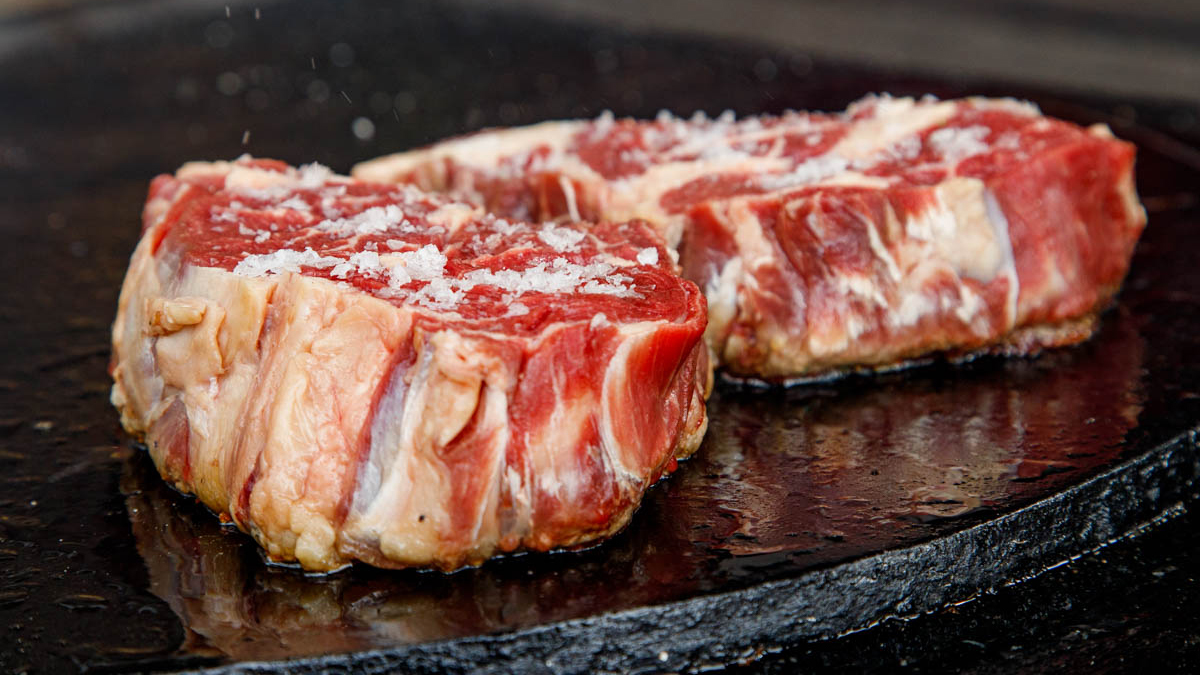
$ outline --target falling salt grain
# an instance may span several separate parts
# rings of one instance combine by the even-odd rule
[[[371,120],[365,117],[357,117],[352,124],[352,131],[356,138],[363,141],[369,141],[375,136],[375,125]]]

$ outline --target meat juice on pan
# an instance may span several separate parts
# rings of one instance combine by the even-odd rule
[[[713,423],[702,450],[667,481],[654,488],[629,529],[604,545],[581,552],[496,560],[449,576],[359,568],[319,579],[267,565],[247,538],[220,527],[208,513],[167,490],[143,457],[130,458],[121,482],[140,551],[150,573],[151,589],[173,607],[196,641],[237,659],[297,656],[450,638],[535,625],[732,589],[925,539],[972,524],[972,518],[1010,510],[1054,493],[1113,462],[1139,415],[1144,343],[1131,316],[1111,314],[1098,341],[1036,359],[990,360],[950,372],[928,369],[874,381],[798,389],[781,396],[721,388],[712,402]]]

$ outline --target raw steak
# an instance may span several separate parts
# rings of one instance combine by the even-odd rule
[[[1098,125],[1087,129],[1042,116],[1034,106],[1010,100],[920,100],[884,97],[863,98],[841,114],[788,113],[777,117],[677,119],[665,113],[653,121],[614,120],[611,116],[481,133],[358,165],[354,175],[374,180],[412,183],[482,205],[498,214],[538,219],[649,220],[678,250],[685,276],[705,289],[709,307],[708,343],[718,364],[735,375],[784,380],[821,376],[847,369],[889,367],[933,353],[962,354],[985,350],[1022,353],[1087,339],[1097,316],[1118,289],[1146,219],[1133,187],[1134,148]]]
[[[381,566],[435,566],[448,569],[479,562],[494,552],[572,546],[611,534],[626,524],[647,487],[698,446],[706,425],[704,402],[711,376],[704,344],[705,304],[698,287],[680,278],[659,237],[645,224],[535,225],[507,221],[409,186],[372,184],[340,177],[314,164],[298,170],[276,162],[244,158],[233,163],[192,164],[154,181],[144,213],[144,233],[130,263],[114,328],[113,400],[128,431],[143,438],[163,476],[254,536],[275,561],[297,561],[307,570],[332,570],[357,559]]]

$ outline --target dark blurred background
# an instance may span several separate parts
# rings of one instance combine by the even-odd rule
[[[0,119],[40,119],[44,127],[95,123],[88,146],[52,149],[80,170],[121,170],[109,149],[122,133],[142,136],[141,126],[119,131],[121,117],[101,121],[77,106],[104,99],[126,77],[127,100],[104,103],[158,119],[152,151],[165,145],[179,150],[155,171],[168,171],[188,159],[225,157],[244,152],[298,162],[318,160],[344,172],[352,162],[488,126],[525,124],[552,117],[588,117],[608,108],[618,115],[651,116],[668,104],[684,116],[701,107],[750,112],[796,107],[836,110],[864,92],[848,85],[854,96],[812,96],[815,92],[787,89],[817,71],[844,68],[890,73],[886,88],[899,95],[925,92],[905,86],[904,80],[946,82],[944,94],[1030,92],[1041,99],[1101,100],[1109,122],[1137,123],[1200,144],[1200,2],[1189,0],[911,0],[903,3],[862,0],[415,0],[387,5],[343,1],[320,6],[290,0],[0,0],[0,59],[16,89],[46,100],[0,100]],[[718,81],[692,96],[669,93],[671,73],[639,75],[655,63],[638,44],[641,37],[752,47],[762,56],[738,76],[761,86],[760,100],[737,100],[724,95]],[[416,41],[390,22],[436,15],[469,27],[470,42],[449,46],[428,29],[414,28]],[[0,170],[27,171],[32,145],[55,148],[56,138],[6,137],[0,126]],[[561,26],[583,33],[591,63],[576,64],[538,33]],[[275,131],[306,121],[339,126],[346,142],[335,149]],[[529,39],[518,44],[495,43],[494,21],[520,27],[525,16]],[[521,81],[507,66],[517,56],[539,59],[545,72]],[[446,50],[463,54],[466,72],[428,55]],[[437,105],[465,95],[469,100],[502,99],[498,106]],[[130,64],[155,49],[157,63],[133,75]],[[622,75],[639,86],[605,89]],[[566,81],[563,74],[587,72],[593,80]],[[55,73],[51,83],[34,77],[33,70]],[[614,48],[614,35],[626,44],[625,52]],[[360,26],[352,41],[345,27]],[[281,125],[280,114],[296,117]]]
[[[1077,91],[1099,91],[1127,96],[1178,98],[1200,102],[1200,3],[1188,0],[914,0],[899,3],[868,0],[618,0],[595,2],[584,0],[507,0],[507,4],[525,6],[564,16],[580,16],[636,28],[650,28],[763,41],[858,63],[955,76],[1013,79]]]
[[[736,38],[801,50],[865,65],[883,65],[932,74],[1012,80],[1075,91],[1200,102],[1200,1],[1183,0],[910,0],[903,2],[855,0],[446,0],[443,5],[524,8],[547,16],[611,24],[629,29]],[[19,29],[25,19],[59,13],[81,4],[94,7],[93,20],[130,21],[126,13],[106,10],[141,5],[136,17],[152,21],[155,15],[190,6],[201,12],[224,4],[239,12],[248,8],[287,8],[287,1],[274,0],[141,0],[5,0],[0,7],[0,51],[12,49],[23,40],[38,39],[37,31]]]

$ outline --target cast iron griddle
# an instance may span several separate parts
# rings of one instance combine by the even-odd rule
[[[245,7],[153,16],[142,3],[117,3],[0,27],[13,40],[0,65],[0,222],[4,228],[0,442],[0,670],[165,670],[210,667],[227,672],[353,670],[497,671],[686,670],[729,664],[777,648],[943,607],[1030,575],[1188,508],[1197,499],[1200,362],[1192,358],[1200,332],[1200,277],[1190,245],[1199,217],[1200,154],[1127,120],[1143,108],[1089,100],[1086,107],[1037,92],[842,68],[799,54],[558,24],[506,13],[466,13],[452,5],[312,2]],[[249,540],[161,483],[146,457],[121,434],[107,398],[108,327],[149,178],[190,159],[230,158],[244,151],[297,163],[318,160],[344,172],[355,161],[483,126],[600,113],[652,116],[657,110],[757,113],[793,108],[839,109],[865,92],[1019,94],[1041,103],[1046,112],[1088,123],[1103,119],[1140,146],[1138,179],[1151,219],[1124,290],[1094,341],[1034,359],[990,359],[787,390],[716,389],[706,444],[673,478],[654,488],[628,530],[588,551],[511,557],[452,575],[360,568],[321,578],[266,565]]]

